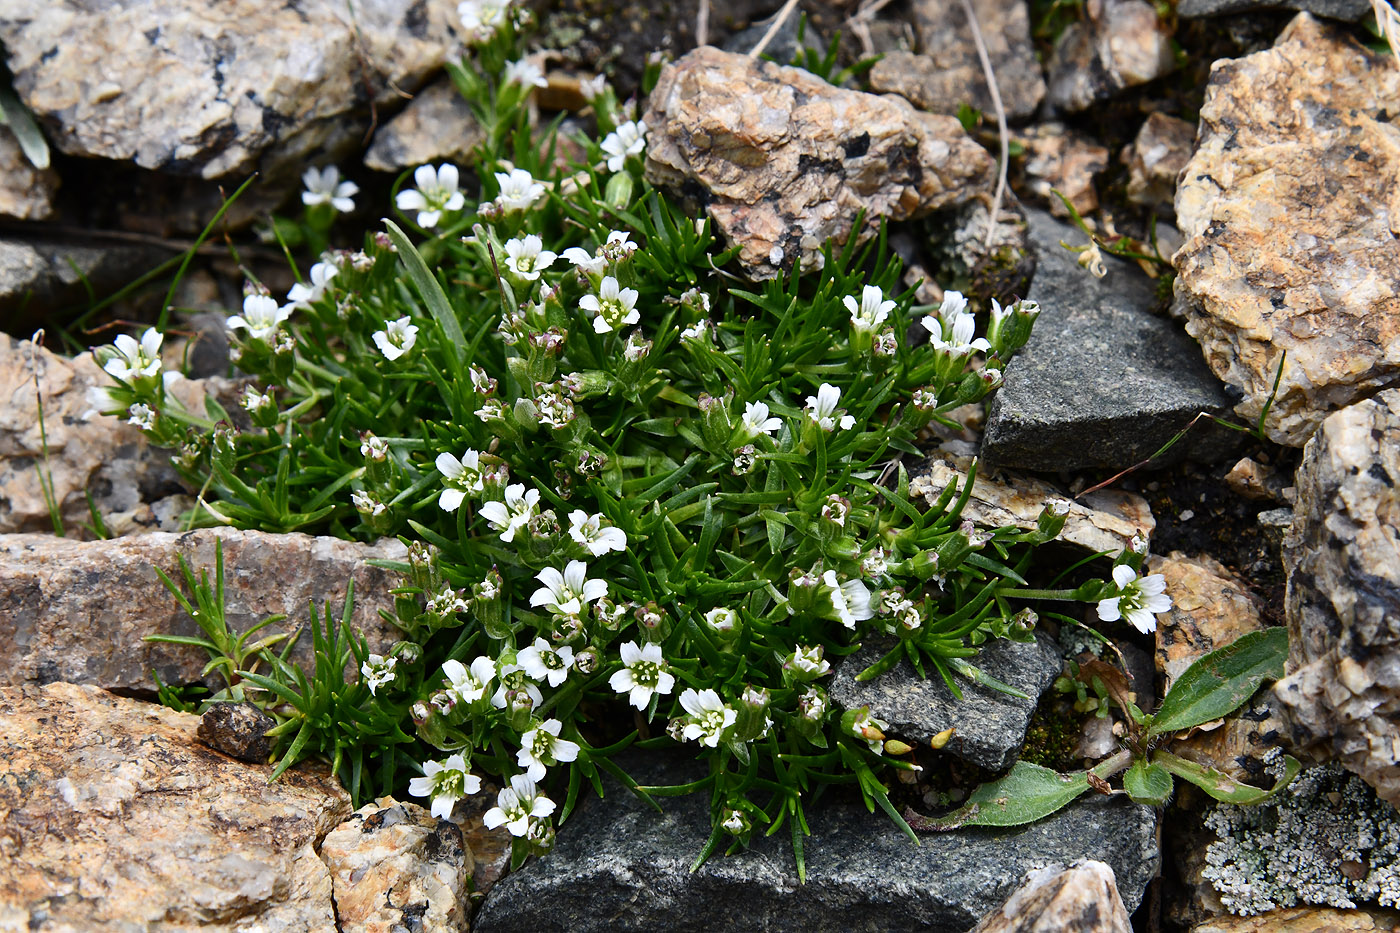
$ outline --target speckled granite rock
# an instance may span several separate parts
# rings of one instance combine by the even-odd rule
[[[334,781],[296,768],[269,785],[269,768],[237,763],[195,742],[198,717],[107,694],[94,687],[54,683],[43,687],[0,687],[0,804],[5,844],[0,845],[0,903],[20,930],[292,930],[327,933],[337,930],[331,900],[331,875],[314,848],[350,811],[349,799]]]
[[[1173,603],[1169,611],[1159,615],[1156,633],[1156,667],[1164,681],[1164,692],[1187,667],[1201,656],[1232,643],[1241,636],[1264,627],[1262,600],[1251,591],[1245,582],[1209,556],[1189,556],[1178,551],[1166,556],[1151,556],[1147,572],[1162,574]]]
[[[966,136],[956,118],[919,112],[900,99],[837,89],[806,72],[702,46],[664,69],[644,118],[649,128],[646,167],[648,179],[703,207],[724,240],[742,245],[738,260],[753,278],[769,279],[799,263],[814,268],[824,239],[848,240],[857,212],[864,209],[866,226],[855,234],[862,239],[872,234],[882,219],[904,220],[955,207],[990,191],[995,165],[986,151]]]
[[[1049,66],[1047,101],[1052,108],[1067,112],[1081,112],[1096,102],[1110,98],[1125,88],[1142,84],[1169,73],[1174,66],[1171,44],[1171,30],[1159,20],[1155,8],[1145,0],[1088,0],[1085,9],[1087,17],[1068,26],[1058,40]]]
[[[1175,257],[1177,301],[1213,372],[1244,395],[1234,411],[1248,423],[1256,420],[1271,392],[1281,353],[1287,351],[1287,364],[1265,428],[1274,442],[1301,447],[1328,413],[1400,380],[1400,185],[1400,128],[1390,122],[1400,98],[1400,69],[1389,55],[1375,55],[1302,13],[1282,33],[1273,49],[1214,64],[1202,111],[1199,143],[1175,197],[1178,223],[1188,240]]]
[[[1069,867],[1051,866],[1030,873],[1024,882],[1000,908],[983,918],[971,933],[1131,933],[1130,918],[1118,892],[1113,869],[1102,861],[1086,860]]]
[[[1191,158],[1196,132],[1195,124],[1154,111],[1147,117],[1133,142],[1122,152],[1122,160],[1128,167],[1129,175],[1125,191],[1129,201],[1156,209],[1160,216],[1172,217],[1178,175]]]
[[[7,126],[0,126],[0,216],[20,220],[46,220],[53,213],[53,199],[59,186],[58,174],[51,169],[36,169],[24,155],[12,131]]]
[[[202,649],[144,642],[144,636],[159,633],[194,635],[200,632],[160,583],[152,568],[155,564],[180,581],[176,557],[183,555],[193,568],[214,571],[216,539],[222,539],[225,559],[226,615],[231,627],[241,631],[272,614],[287,613],[288,622],[269,631],[288,631],[307,622],[307,601],[331,602],[339,613],[348,579],[355,578],[354,624],[364,630],[373,651],[381,652],[399,638],[398,631],[379,619],[378,608],[392,610],[398,575],[364,564],[368,558],[403,559],[407,551],[397,540],[385,539],[373,545],[299,534],[277,534],[229,529],[207,529],[184,534],[154,533],[88,543],[40,534],[0,535],[0,683],[20,684],[65,681],[92,684],[109,689],[153,691],[152,668],[169,684],[195,683],[208,657]],[[311,638],[301,637],[292,656],[306,667],[312,664]],[[206,683],[221,688],[223,682],[211,674]]]
[[[1347,909],[1306,907],[1278,909],[1254,916],[1245,917],[1223,916],[1193,926],[1190,933],[1391,933],[1400,928],[1400,912],[1375,909]]]
[[[1290,647],[1289,676],[1274,687],[1295,743],[1314,754],[1335,760],[1368,781],[1387,802],[1400,805],[1400,682],[1395,673],[1400,664],[1400,497],[1395,486],[1400,477],[1400,390],[1390,390],[1329,415],[1306,448],[1298,472],[1294,524],[1284,544]]]
[[[364,158],[365,166],[378,171],[394,172],[424,164],[445,161],[467,164],[471,151],[484,137],[468,104],[449,79],[443,78],[429,85],[418,92],[403,111],[394,116],[376,132]]]

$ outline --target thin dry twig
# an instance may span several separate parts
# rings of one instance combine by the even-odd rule
[[[1385,0],[1371,0],[1377,27],[1381,35],[1387,42],[1398,64],[1400,64],[1400,13]]]
[[[696,46],[704,46],[708,44],[708,27],[710,12],[710,0],[700,0],[697,15],[695,31]]]
[[[1009,156],[1009,133],[1006,121],[1006,116],[997,81],[976,13],[969,0],[960,0],[970,27],[987,83],[997,121],[1000,144],[1000,153],[998,179],[992,205],[984,247],[990,247],[995,234],[1000,206],[1004,198],[1007,180]]]
[[[760,40],[748,54],[749,59],[757,59],[776,35],[797,4],[797,0],[787,0]]]

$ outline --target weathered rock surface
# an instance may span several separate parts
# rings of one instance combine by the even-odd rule
[[[982,528],[1013,526],[1030,531],[1049,500],[1069,502],[1069,512],[1058,539],[1094,551],[1118,552],[1126,548],[1136,535],[1149,539],[1156,523],[1147,502],[1135,493],[1106,489],[1075,499],[1054,485],[1040,478],[1009,472],[991,472],[980,467],[962,515]],[[910,497],[922,497],[930,507],[950,484],[955,483],[962,489],[971,466],[971,458],[934,450],[925,465],[915,470],[910,480]]]
[[[102,541],[83,542],[40,534],[0,535],[0,682],[15,684],[67,681],[123,690],[153,690],[152,668],[169,684],[197,683],[208,655],[202,649],[144,642],[145,635],[160,634],[201,635],[151,569],[157,565],[183,585],[176,560],[182,555],[194,570],[207,569],[213,578],[216,539],[222,539],[225,564],[226,618],[231,628],[241,631],[271,615],[285,612],[289,620],[264,631],[290,631],[307,622],[307,602],[332,603],[338,619],[348,579],[355,582],[354,624],[363,630],[374,651],[382,651],[398,639],[397,631],[379,618],[378,608],[392,610],[398,575],[365,564],[368,558],[402,559],[407,551],[397,540],[385,539],[373,545],[299,534],[277,534],[229,529],[207,529],[184,534],[154,533]],[[306,667],[313,666],[310,636],[303,636],[292,656]],[[206,683],[223,687],[215,674]]]
[[[464,843],[462,832],[454,822],[435,818],[419,806],[385,797],[365,806],[326,836],[319,853],[331,872],[338,928],[343,933],[394,933],[399,930],[418,929],[440,933],[467,930],[470,908],[468,880],[473,868],[472,853]]]
[[[1044,201],[1053,215],[1068,218],[1069,212],[1053,191],[1064,195],[1081,215],[1089,215],[1099,207],[1094,178],[1107,167],[1109,156],[1108,149],[1058,123],[1038,124],[1016,137],[1025,149],[1024,168],[1026,187]]]
[[[37,170],[24,155],[16,138],[8,127],[0,126],[0,217],[22,220],[45,220],[53,213],[53,199],[59,186],[58,174],[51,169]]]
[[[1232,643],[1241,636],[1264,628],[1263,603],[1240,578],[1208,555],[1189,556],[1180,552],[1173,552],[1166,557],[1154,556],[1149,559],[1148,572],[1162,574],[1173,603],[1169,611],[1159,615],[1156,633],[1156,667],[1164,680],[1164,693],[1182,672],[1201,656]]]
[[[992,771],[1004,770],[1015,761],[1040,694],[1051,685],[1062,669],[1061,655],[1050,639],[1043,637],[1029,643],[1000,639],[988,642],[970,662],[992,678],[1023,691],[1030,698],[1022,699],[960,678],[958,682],[964,698],[957,699],[937,674],[922,679],[906,660],[869,682],[857,682],[855,677],[894,647],[891,642],[875,639],[837,665],[829,688],[832,700],[848,710],[868,706],[874,717],[889,724],[886,734],[920,746],[950,727],[956,730],[943,750]]]
[[[1244,395],[1235,410],[1247,423],[1255,421],[1270,395],[1282,352],[1288,359],[1265,428],[1272,441],[1301,447],[1328,413],[1400,380],[1400,186],[1400,128],[1389,122],[1400,97],[1400,67],[1387,55],[1375,55],[1302,13],[1281,34],[1274,48],[1214,65],[1201,112],[1200,141],[1176,195],[1177,221],[1188,241],[1175,256],[1177,300],[1214,373]]]
[[[1024,882],[1000,908],[983,918],[971,933],[1131,933],[1130,918],[1118,892],[1112,867],[1102,862],[1087,860],[1069,867],[1051,866],[1029,873]]]
[[[403,111],[393,117],[377,131],[364,158],[365,166],[378,171],[394,172],[424,164],[448,161],[461,165],[467,163],[472,150],[484,137],[467,102],[449,79],[440,79],[419,91]]]
[[[1246,457],[1239,460],[1224,477],[1227,485],[1238,495],[1253,500],[1292,502],[1297,494],[1292,485],[1292,477],[1283,473],[1273,465]]]
[[[994,110],[971,29],[961,4],[932,0],[914,0],[911,13],[918,41],[918,53],[890,51],[869,71],[870,87],[876,93],[899,93],[922,110],[955,116],[964,104],[989,115]],[[972,0],[1008,119],[1016,122],[1031,118],[1045,93],[1045,84],[1030,37],[1028,6],[1023,0]]]
[[[307,0],[292,6],[238,0],[213,5],[168,0],[95,6],[73,0],[13,0],[0,18],[0,36],[19,97],[44,125],[54,146],[70,155],[132,161],[144,168],[211,179],[260,167],[273,176],[319,149],[333,150],[355,140],[363,129],[355,111],[392,99],[395,88],[413,88],[445,61],[455,41],[455,5],[446,0],[384,0],[350,7],[332,0]]]
[[[1285,540],[1283,556],[1287,579],[1286,611],[1290,633],[1289,675],[1274,688],[1296,744],[1322,757],[1336,760],[1371,784],[1386,801],[1400,805],[1400,684],[1395,673],[1400,664],[1400,496],[1395,487],[1400,475],[1400,390],[1389,390],[1330,415],[1306,447],[1297,475],[1298,497],[1292,531]]]
[[[1358,20],[1371,11],[1371,4],[1366,0],[1181,0],[1177,7],[1177,14],[1184,18],[1195,18],[1235,14],[1255,10],[1289,10],[1306,11],[1316,16],[1352,22]]]
[[[718,853],[693,874],[689,868],[711,832],[708,795],[658,799],[666,814],[659,815],[611,780],[604,799],[588,798],[560,830],[554,852],[501,880],[479,909],[472,928],[478,933],[539,929],[634,931],[655,930],[660,917],[672,933],[772,930],[962,933],[1006,899],[1027,871],[1086,858],[1102,861],[1113,867],[1125,906],[1135,909],[1158,864],[1155,811],[1120,798],[1082,799],[1047,820],[1010,830],[965,829],[921,836],[917,847],[886,820],[868,813],[863,805],[831,794],[806,812],[812,833],[804,842],[807,881],[799,885],[788,837],[755,837],[752,848],[730,857]],[[662,770],[630,758],[619,763],[643,783],[678,783],[695,778],[694,767]]]
[[[646,165],[648,179],[702,205],[724,239],[742,246],[738,259],[752,277],[767,280],[801,262],[806,269],[817,265],[823,240],[847,241],[857,213],[864,209],[866,225],[854,234],[862,239],[872,234],[882,219],[905,220],[961,205],[990,189],[995,166],[988,153],[966,136],[956,118],[919,112],[902,100],[834,88],[809,73],[702,46],[664,69],[644,118],[649,129]]]
[[[14,928],[46,930],[158,929],[335,931],[331,875],[314,848],[350,811],[349,799],[333,780],[294,768],[269,785],[269,768],[236,763],[194,741],[198,717],[107,694],[94,687],[54,683],[43,687],[0,687],[0,799],[5,844],[0,846],[0,899]]]
[[[1147,117],[1132,144],[1124,149],[1121,160],[1129,167],[1126,194],[1131,202],[1154,208],[1162,216],[1173,217],[1177,177],[1191,157],[1196,133],[1196,125],[1155,111]],[[1163,251],[1169,257],[1171,252]]]
[[[49,313],[80,304],[88,298],[87,286],[98,292],[110,291],[127,284],[141,271],[151,268],[170,256],[170,252],[142,246],[122,245],[88,245],[29,237],[24,239],[0,237],[0,315],[8,332],[25,334],[46,325]]]
[[[276,720],[251,702],[220,702],[213,704],[203,712],[197,733],[200,742],[235,759],[255,763],[266,763],[273,750],[274,740],[267,737],[267,732],[277,725]]]
[[[1145,83],[1170,72],[1174,65],[1171,43],[1171,31],[1159,19],[1153,6],[1145,0],[1089,0],[1085,7],[1087,18],[1068,26],[1057,42],[1049,67],[1047,102],[1055,109],[1067,112],[1083,111],[1096,102],[1110,98],[1123,89]]]
[[[1400,928],[1400,913],[1378,909],[1284,908],[1249,917],[1223,916],[1195,925],[1190,933],[1391,933]]]
[[[1133,264],[1108,255],[1102,258],[1108,275],[1098,280],[1076,262],[1076,256],[1059,243],[1083,244],[1083,233],[1040,212],[1029,212],[1038,265],[1029,296],[1040,303],[1041,314],[1029,342],[1005,368],[1005,382],[994,398],[984,438],[983,457],[993,466],[1045,470],[1127,467],[1150,456],[1201,411],[1223,412],[1230,401],[1199,357],[1199,348],[1172,323],[1150,313],[1156,302],[1154,283]],[[1189,455],[1202,460],[1217,457],[1237,443],[1231,431],[1199,423],[1162,461]]]

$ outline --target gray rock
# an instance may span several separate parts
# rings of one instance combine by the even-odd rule
[[[850,710],[868,705],[874,717],[889,724],[886,734],[921,745],[950,727],[956,730],[944,750],[989,770],[1000,771],[1014,763],[1039,697],[1062,670],[1060,651],[1046,636],[1034,642],[990,641],[971,662],[989,676],[1029,694],[1030,699],[1023,699],[958,678],[957,682],[964,696],[959,701],[931,667],[928,678],[921,678],[906,660],[872,681],[858,683],[855,677],[894,646],[888,641],[872,641],[836,666],[829,692],[834,702]]]
[[[603,799],[588,798],[560,830],[554,851],[498,882],[472,924],[476,933],[515,931],[649,931],[664,927],[670,933],[715,933],[756,930],[801,930],[810,933],[919,931],[923,933],[963,933],[1004,900],[1028,871],[1091,857],[1112,866],[1126,907],[1135,909],[1158,866],[1155,812],[1121,797],[1082,799],[1042,822],[1007,830],[967,829],[921,836],[917,847],[882,816],[834,793],[806,811],[812,834],[804,842],[807,880],[799,884],[786,828],[774,837],[756,838],[752,849],[728,857],[717,853],[694,874],[689,869],[710,833],[709,798],[704,792],[679,798],[657,798],[666,812],[661,816],[613,782]],[[677,783],[695,778],[695,767],[665,771],[648,761],[633,765],[634,758],[619,763],[643,783]]]
[[[466,164],[474,147],[483,140],[483,135],[469,105],[449,79],[443,78],[431,84],[417,93],[407,107],[378,130],[364,158],[365,165],[377,171],[394,172],[424,164],[445,161]]]
[[[1131,933],[1130,918],[1118,892],[1112,868],[1101,862],[1086,860],[1069,867],[1053,866],[1029,873],[1025,881],[1000,908],[985,917],[971,933]]]
[[[170,256],[171,252],[143,246],[108,246],[86,245],[28,237],[24,239],[0,238],[0,317],[8,331],[23,334],[41,327],[51,313],[87,301],[89,287],[99,294],[109,292],[132,281],[137,275]]]
[[[1130,201],[1153,208],[1159,216],[1174,217],[1174,199],[1178,176],[1190,158],[1196,135],[1196,125],[1155,111],[1147,117],[1133,143],[1123,149],[1122,160],[1130,171],[1125,193]],[[1172,251],[1163,248],[1163,255],[1170,256]]]
[[[1123,89],[1145,83],[1170,72],[1174,66],[1170,29],[1161,22],[1153,5],[1143,0],[1087,0],[1085,19],[1071,24],[1057,41],[1049,67],[1047,102],[1054,109],[1067,112],[1081,112],[1096,102],[1111,98]]]
[[[45,220],[53,213],[53,200],[59,186],[58,174],[51,169],[36,169],[24,154],[12,131],[6,126],[0,126],[0,216],[21,220]]]
[[[804,48],[826,50],[827,42],[815,32],[810,20],[805,24],[803,39],[799,43],[798,30],[805,11],[800,3],[784,20],[761,54],[779,64],[784,65],[792,64]],[[777,12],[755,22],[725,39],[720,47],[726,51],[747,54],[760,42],[776,18]]]
[[[1075,255],[1059,243],[1084,244],[1084,234],[1042,212],[1028,212],[1039,265],[1028,297],[1039,302],[1042,310],[1029,343],[1006,367],[1004,384],[992,403],[981,454],[992,465],[1051,471],[1090,468],[1125,468],[1150,456],[1201,411],[1224,413],[1230,401],[1201,358],[1199,349],[1175,324],[1150,313],[1156,301],[1154,283],[1133,264],[1104,255],[1107,276],[1098,280],[1078,264]],[[1220,456],[1236,443],[1234,432],[1200,423],[1163,458],[1163,463],[1189,454],[1203,460]]]
[[[201,743],[241,761],[261,764],[267,762],[273,750],[273,742],[265,734],[277,725],[276,720],[252,703],[221,702],[213,704],[202,715],[196,736]]]
[[[1259,10],[1275,11],[1282,10],[1306,11],[1318,17],[1355,22],[1372,11],[1370,0],[1181,0],[1176,9],[1177,15],[1183,18],[1196,18],[1227,15]]]

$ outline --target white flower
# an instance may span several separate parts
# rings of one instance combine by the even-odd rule
[[[1111,572],[1119,595],[1101,600],[1097,606],[1097,614],[1102,621],[1116,621],[1123,618],[1144,634],[1155,631],[1157,623],[1155,615],[1172,609],[1172,601],[1165,593],[1165,580],[1162,574],[1153,574],[1139,579],[1136,572],[1128,565],[1116,565]]]
[[[581,95],[587,101],[591,103],[603,94],[607,86],[605,75],[599,74],[591,79],[581,80],[579,89]]]
[[[621,170],[628,156],[642,153],[645,148],[647,127],[644,121],[630,121],[618,126],[616,130],[605,137],[601,144],[603,151],[609,155],[607,166],[610,171],[616,172]]]
[[[480,778],[469,773],[462,754],[453,754],[443,762],[426,761],[423,766],[424,776],[411,779],[408,792],[415,796],[432,796],[431,815],[439,819],[448,819],[457,801],[466,796],[478,793],[482,784]]]
[[[850,580],[839,584],[834,570],[826,570],[822,577],[823,585],[822,594],[830,600],[832,617],[850,629],[855,629],[856,622],[867,620],[873,617],[873,611],[870,604],[870,591],[860,580]]]
[[[762,434],[770,435],[781,428],[783,423],[778,417],[769,417],[769,408],[765,402],[747,402],[742,416],[740,426],[749,437],[756,437]]]
[[[558,719],[548,719],[535,728],[524,733],[521,738],[521,748],[517,754],[517,765],[526,769],[526,775],[530,780],[538,782],[544,778],[547,766],[552,766],[560,762],[576,761],[580,748],[577,743],[559,738],[562,724]]]
[[[303,205],[312,206],[328,203],[338,212],[347,213],[354,209],[353,197],[359,190],[357,185],[350,181],[340,182],[338,167],[328,166],[319,171],[314,167],[307,168],[302,177],[305,188],[302,194]]]
[[[530,833],[532,821],[549,817],[555,810],[555,803],[538,791],[534,781],[524,774],[512,776],[510,786],[499,790],[496,806],[483,815],[483,823],[489,830],[505,825],[513,836],[524,836]]]
[[[637,323],[641,317],[635,307],[639,292],[632,288],[620,288],[618,281],[614,276],[605,276],[601,283],[598,296],[587,294],[579,300],[579,307],[592,315],[595,332],[601,334],[618,330],[625,325]]]
[[[593,603],[607,595],[608,583],[600,579],[587,579],[587,563],[577,560],[571,560],[562,573],[558,569],[547,567],[535,577],[543,585],[532,594],[530,601],[532,607],[544,606],[557,615],[574,615],[580,613],[586,604]]]
[[[422,165],[415,170],[414,178],[417,188],[400,191],[396,197],[396,205],[400,211],[418,211],[416,222],[419,226],[428,229],[436,227],[445,212],[461,210],[465,203],[465,197],[459,189],[460,176],[458,168],[449,162],[436,168],[431,165]]]
[[[808,396],[806,400],[806,412],[819,426],[824,431],[831,432],[838,423],[838,407],[840,400],[840,390],[824,382],[819,388],[816,397]],[[841,413],[839,417],[839,425],[844,431],[854,426],[854,417]]]
[[[850,726],[850,731],[853,736],[867,742],[868,747],[871,752],[878,755],[883,753],[883,745],[885,737],[883,730],[889,727],[887,723],[872,716],[868,707],[862,707],[857,712]]]
[[[830,669],[830,663],[824,659],[822,645],[808,647],[799,645],[785,663],[784,667],[800,675],[802,679],[812,679],[825,675]]]
[[[535,61],[529,58],[525,58],[518,61],[506,63],[504,73],[504,83],[508,84],[515,83],[527,88],[532,87],[547,87],[548,83],[544,77],[543,71]]]
[[[159,351],[164,337],[154,328],[148,328],[142,335],[139,342],[129,335],[123,334],[116,337],[114,343],[116,354],[102,366],[107,373],[124,382],[134,382],[139,379],[155,377],[161,370]]]
[[[148,406],[143,403],[135,403],[129,409],[127,423],[138,427],[144,430],[150,430],[154,427],[155,419],[155,412]]]
[[[493,501],[483,504],[479,512],[495,530],[501,531],[500,540],[507,542],[512,542],[516,532],[527,524],[536,515],[540,494],[538,490],[533,488],[526,490],[524,484],[512,484],[505,489],[505,502]]]
[[[493,708],[504,709],[507,705],[506,693],[510,691],[523,691],[531,701],[531,710],[543,703],[543,694],[519,664],[507,664],[500,669],[500,684],[490,700]]]
[[[374,342],[386,359],[390,361],[396,360],[411,350],[415,344],[419,328],[412,324],[409,315],[387,323],[385,330],[376,331],[372,335]]]
[[[569,514],[570,528],[569,532],[574,541],[581,545],[595,557],[600,556],[610,551],[625,551],[627,544],[626,533],[616,527],[603,527],[602,522],[603,518],[602,514],[588,515],[584,510],[575,510]]]
[[[362,437],[360,452],[366,459],[381,462],[386,461],[390,449],[387,441],[367,431]]]
[[[470,33],[491,32],[504,23],[510,3],[498,0],[463,0],[457,7],[459,18],[465,30]]]
[[[985,338],[972,339],[975,331],[975,317],[965,310],[968,302],[960,292],[947,291],[937,315],[929,315],[922,319],[921,324],[931,334],[930,342],[934,349],[958,356],[966,355],[972,350],[988,351],[991,347]]]
[[[517,656],[518,666],[527,676],[536,681],[547,681],[551,687],[558,687],[566,680],[569,668],[574,664],[574,653],[572,647],[565,645],[555,650],[544,638],[537,636],[533,644],[521,650]]]
[[[725,607],[717,607],[706,612],[704,618],[709,626],[718,632],[730,632],[734,630],[739,621],[738,613],[733,609]]]
[[[675,682],[674,676],[668,672],[660,645],[652,643],[640,648],[636,642],[628,641],[621,646],[620,653],[624,667],[609,678],[609,686],[617,692],[629,694],[629,703],[639,710],[646,710],[653,694],[667,695],[672,692]]]
[[[469,448],[458,458],[447,452],[440,453],[436,459],[435,464],[439,472],[444,476],[447,486],[440,495],[438,504],[444,511],[453,512],[460,506],[467,493],[479,494],[483,492],[484,488],[479,459],[479,452]]]
[[[490,657],[480,656],[472,661],[469,668],[458,661],[451,659],[443,663],[442,670],[448,685],[445,690],[459,703],[469,704],[477,701],[484,697],[496,672],[495,662]]]
[[[358,512],[369,517],[376,517],[387,512],[387,506],[372,495],[355,489],[351,494],[352,504]]]
[[[600,275],[607,266],[607,257],[600,251],[596,257],[581,247],[570,247],[563,252],[562,257],[589,275]]]
[[[865,285],[859,304],[853,296],[844,296],[843,303],[850,312],[852,326],[858,332],[873,332],[883,324],[897,304],[892,300],[886,300],[881,289],[872,285]]]
[[[377,654],[369,654],[366,661],[362,664],[361,673],[363,679],[371,694],[375,696],[378,688],[393,681],[396,676],[395,669],[398,659],[395,657],[385,658]]]
[[[544,250],[541,238],[534,234],[529,234],[524,239],[512,238],[503,245],[507,256],[505,263],[507,269],[523,280],[531,281],[539,278],[541,272],[551,266],[557,258],[557,254],[551,251]]]
[[[325,294],[330,282],[338,273],[337,267],[330,263],[318,262],[312,266],[309,272],[310,285],[299,283],[293,285],[287,296],[292,308],[304,308],[318,300]]]
[[[686,740],[698,740],[701,744],[715,748],[725,732],[734,725],[737,717],[736,712],[725,705],[714,689],[698,691],[688,687],[680,696],[681,705],[690,716],[690,721],[684,725],[683,735]]]
[[[710,322],[706,319],[701,319],[691,326],[682,330],[679,337],[683,340],[690,340],[702,342],[708,342],[711,327]]]
[[[290,306],[280,307],[276,301],[270,297],[257,294],[252,294],[245,297],[243,305],[243,314],[227,317],[226,324],[229,329],[247,329],[251,338],[270,342],[269,338],[275,335],[282,322],[289,318],[293,310]]]
[[[523,211],[534,205],[545,193],[545,186],[535,181],[528,171],[514,168],[510,173],[493,173],[501,191],[497,198],[497,202],[502,209],[508,212]]]
[[[608,235],[601,251],[608,254],[610,258],[620,259],[633,253],[639,248],[638,244],[630,241],[630,232],[611,230]]]

